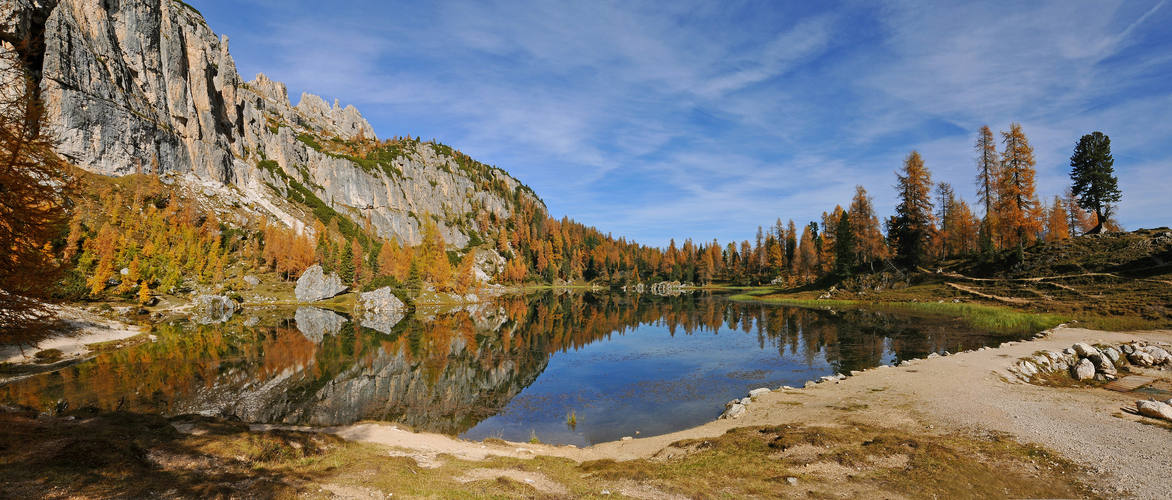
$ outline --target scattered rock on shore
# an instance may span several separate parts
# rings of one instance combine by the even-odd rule
[[[1095,376],[1095,364],[1088,359],[1084,358],[1073,368],[1072,373],[1073,379],[1081,381],[1091,379]]]
[[[1141,415],[1153,418],[1161,419],[1172,422],[1172,404],[1165,402],[1150,400],[1142,400],[1136,402],[1138,413]]]

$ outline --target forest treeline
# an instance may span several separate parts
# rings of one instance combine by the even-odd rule
[[[478,228],[495,228],[494,233],[476,232],[472,246],[450,249],[431,217],[422,217],[422,244],[412,246],[378,236],[369,223],[355,224],[336,213],[314,220],[313,230],[299,231],[261,217],[224,221],[211,209],[150,173],[116,178],[80,173],[82,189],[74,194],[67,226],[48,248],[65,273],[57,292],[62,298],[81,299],[121,296],[146,302],[156,293],[174,293],[198,284],[226,283],[229,290],[247,287],[240,279],[247,273],[273,271],[292,281],[308,266],[319,263],[357,290],[389,285],[415,291],[425,288],[464,294],[476,286],[474,267],[477,252],[495,249],[506,261],[495,281],[511,284],[587,281],[614,285],[654,281],[807,284],[828,276],[845,276],[885,265],[916,266],[930,260],[995,252],[1098,229],[1099,213],[1109,215],[1115,196],[1100,210],[1090,201],[1091,184],[1073,185],[1046,203],[1036,193],[1032,150],[1019,124],[1001,133],[1001,152],[988,126],[982,128],[976,141],[976,210],[947,183],[934,183],[922,157],[913,150],[897,173],[897,213],[881,220],[865,187],[857,186],[849,202],[822,213],[821,219],[798,226],[793,220],[758,229],[755,241],[669,244],[667,248],[648,247],[567,219],[551,219],[539,202],[517,195],[515,210],[503,219],[490,212],[481,213]],[[1107,136],[1088,134],[1080,144],[1097,141],[1105,151],[1105,177],[1114,183]],[[1076,151],[1071,164],[1079,164],[1082,153]]]

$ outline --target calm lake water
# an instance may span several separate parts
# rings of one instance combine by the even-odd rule
[[[828,311],[730,302],[717,295],[659,297],[587,293],[545,294],[507,298],[455,311],[358,321],[320,308],[249,310],[225,324],[205,326],[183,321],[155,326],[156,341],[100,355],[91,360],[0,387],[0,402],[48,409],[62,404],[174,415],[197,413],[267,423],[338,425],[364,420],[394,421],[416,428],[478,439],[493,437],[524,442],[534,435],[546,443],[586,445],[627,436],[662,434],[700,424],[719,416],[725,402],[758,387],[800,386],[810,379],[943,352],[997,344],[1006,338],[975,331],[958,319],[861,311]],[[571,411],[577,416],[575,427],[566,422]]]

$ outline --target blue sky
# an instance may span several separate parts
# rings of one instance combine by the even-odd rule
[[[974,197],[974,139],[981,124],[1003,131],[1020,121],[1036,152],[1039,196],[1050,197],[1065,190],[1071,152],[1080,135],[1099,129],[1110,136],[1124,198],[1117,218],[1128,229],[1172,224],[1172,7],[1167,0],[1018,2],[601,2],[346,2],[187,0],[201,10],[215,32],[228,35],[239,72],[248,80],[260,71],[287,84],[295,102],[303,91],[357,106],[381,137],[410,134],[448,143],[482,161],[502,167],[535,189],[556,217],[565,216],[654,246],[689,237],[699,241],[752,239],[757,226],[792,218],[800,225],[849,200],[857,183],[868,188],[882,217],[895,208],[894,173],[910,150],[919,149],[935,180],[951,182],[970,204]]]

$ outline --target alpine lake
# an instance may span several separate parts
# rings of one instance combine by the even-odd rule
[[[726,402],[759,387],[799,386],[822,377],[940,353],[1000,344],[1007,336],[976,330],[959,318],[862,310],[811,309],[729,301],[725,296],[700,292],[669,297],[589,292],[547,292],[499,297],[479,304],[377,319],[361,319],[317,308],[248,308],[225,323],[201,324],[182,319],[152,326],[153,340],[98,354],[90,359],[0,386],[0,402],[44,409],[89,407],[173,416],[195,414],[259,423],[336,427],[361,421],[383,421],[475,440],[491,438],[584,446],[628,436],[649,436],[685,429],[717,418]]]

